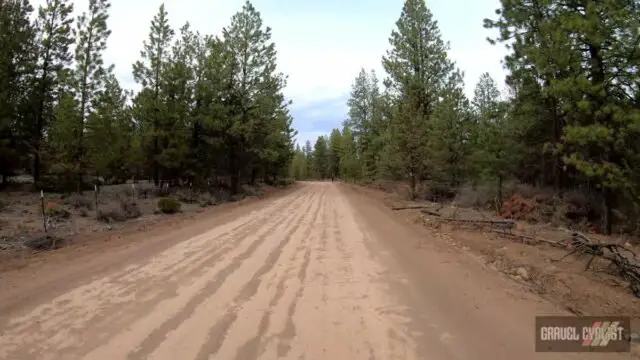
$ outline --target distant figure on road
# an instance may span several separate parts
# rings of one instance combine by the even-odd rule
[[[331,179],[332,182],[334,182],[334,174],[332,174]]]

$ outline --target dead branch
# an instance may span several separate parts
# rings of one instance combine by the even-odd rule
[[[426,209],[422,209],[421,212],[422,213],[429,215],[440,217],[442,215],[437,212]]]
[[[515,227],[515,222],[511,220],[474,220],[466,219],[446,218],[442,218],[443,221],[463,223],[468,223],[477,225],[481,225],[483,224],[487,225],[491,225],[504,228],[511,228]]]
[[[561,258],[554,261],[559,261],[573,254],[578,253],[589,254],[591,256],[586,265],[584,271],[588,270],[596,257],[600,257],[605,259],[615,266],[620,277],[629,282],[629,286],[636,297],[640,297],[640,263],[634,260],[637,256],[632,250],[615,243],[598,243],[594,242],[585,235],[578,232],[573,232],[571,244],[572,250]],[[633,255],[632,257],[624,255],[623,251],[626,251]]]
[[[418,209],[425,209],[432,208],[432,206],[426,205],[411,205],[407,206],[404,206],[392,207],[392,210],[398,211],[396,210]]]
[[[489,230],[494,233],[495,233],[509,237],[520,239],[522,242],[534,244],[542,242],[556,247],[564,247],[560,242],[532,236],[521,234],[501,231],[499,230]]]

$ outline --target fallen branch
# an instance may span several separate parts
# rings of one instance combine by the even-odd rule
[[[416,209],[425,209],[432,208],[432,206],[426,205],[408,205],[410,206],[406,206],[392,207],[392,210],[399,210]]]
[[[472,223],[491,224],[497,224],[499,225],[504,224],[515,225],[515,222],[511,220],[482,220],[466,219],[444,218],[442,219],[447,221],[464,222]]]
[[[442,218],[443,221],[459,223],[467,224],[480,225],[490,225],[493,227],[499,227],[505,229],[513,229],[516,225],[514,221],[510,220],[474,220],[464,219],[446,218]]]
[[[545,243],[551,245],[555,247],[560,247],[564,248],[565,246],[560,242],[532,236],[521,234],[507,232],[496,230],[490,230],[491,232],[506,236],[520,239],[526,243],[541,243],[539,242]]]
[[[439,217],[442,215],[437,212],[436,212],[426,209],[422,209],[421,212],[422,213],[434,216]]]

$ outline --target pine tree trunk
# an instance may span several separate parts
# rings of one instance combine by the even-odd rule
[[[250,182],[252,186],[256,184],[257,174],[257,169],[254,165],[254,167],[252,167],[251,180]]]
[[[612,213],[613,193],[611,189],[605,187],[602,191],[601,198],[602,196],[602,202],[601,227],[600,232],[605,235],[610,235],[612,232]]]
[[[502,186],[503,180],[501,175],[498,176],[497,191],[497,210],[498,212],[502,210],[503,203]]]
[[[36,138],[35,141],[34,152],[33,175],[34,185],[36,188],[40,187],[40,176],[41,178],[40,171],[41,166],[40,149],[40,139]]]
[[[416,175],[412,172],[410,176],[411,184],[411,200],[415,200],[417,197],[417,182]]]

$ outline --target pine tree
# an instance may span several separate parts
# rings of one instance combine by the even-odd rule
[[[537,153],[547,150],[553,155],[553,176],[557,190],[571,183],[586,185],[587,190],[593,183],[602,200],[602,232],[611,232],[611,209],[621,197],[637,202],[637,186],[632,185],[636,176],[630,164],[638,164],[634,149],[638,133],[636,124],[638,116],[637,101],[637,67],[639,62],[637,52],[637,31],[640,20],[637,1],[598,1],[588,0],[559,6],[554,2],[503,1],[498,20],[486,20],[486,26],[501,29],[500,41],[511,41],[515,38],[513,53],[507,58],[507,65],[512,71],[510,81],[518,91],[515,103],[517,107],[535,111],[538,115],[530,128],[535,129],[526,136],[545,134]]]
[[[104,87],[95,100],[94,110],[89,115],[86,126],[87,130],[86,136],[87,140],[87,156],[93,173],[98,176],[119,182],[125,181],[133,176],[135,171],[133,148],[135,129],[127,103],[127,94],[120,86],[118,81],[113,74],[106,74],[103,81]]]
[[[441,99],[437,103],[432,117],[429,124],[429,136],[427,144],[427,149],[430,155],[428,160],[431,184],[434,195],[447,197],[452,196],[455,189],[460,185],[465,177],[465,168],[469,151],[469,142],[471,126],[473,122],[473,116],[469,102],[464,94],[462,76],[460,72],[452,72],[441,92]]]
[[[138,104],[138,120],[150,124],[144,127],[148,133],[151,143],[149,154],[154,183],[159,186],[160,176],[160,167],[159,158],[161,154],[161,142],[166,137],[167,131],[163,117],[166,112],[166,105],[163,98],[165,86],[165,74],[169,61],[171,40],[174,34],[168,22],[168,15],[163,3],[152,21],[148,40],[144,42],[140,60],[133,65],[133,72],[134,80],[150,91],[137,99],[142,102]]]
[[[514,165],[517,161],[518,146],[514,140],[515,134],[512,123],[508,122],[508,104],[501,100],[499,91],[495,82],[488,73],[483,73],[475,87],[473,103],[477,119],[473,129],[472,154],[470,158],[472,172],[478,177],[496,184],[496,204],[499,210],[502,205],[502,189],[503,181],[513,173]]]
[[[346,122],[347,126],[352,129],[357,149],[358,156],[362,159],[363,174],[369,182],[375,179],[377,170],[376,168],[378,160],[377,154],[381,145],[379,140],[380,134],[380,125],[381,117],[379,85],[376,75],[374,71],[368,73],[362,68],[352,86],[352,90],[347,105],[349,109],[349,117]]]
[[[314,154],[313,158],[314,162],[314,171],[320,179],[325,179],[329,177],[329,162],[327,140],[324,136],[319,136],[314,146]]]
[[[53,185],[48,182],[42,186],[51,190],[69,192],[77,189],[77,179],[76,175],[81,171],[80,164],[74,161],[75,148],[76,144],[77,120],[79,116],[79,104],[73,92],[68,89],[60,94],[54,108],[54,114],[55,120],[48,129],[48,132],[44,148],[44,154],[43,159],[48,165],[48,174],[55,176],[55,187],[49,188]]]
[[[329,137],[328,145],[328,149],[329,153],[328,160],[329,174],[331,177],[335,177],[340,176],[341,145],[341,140],[342,136],[339,129],[333,129]]]
[[[483,73],[480,78],[475,88],[474,92],[473,105],[479,116],[481,122],[493,122],[499,114],[498,112],[500,93],[496,83],[489,73]]]
[[[340,172],[341,178],[347,179],[355,182],[356,180],[360,179],[360,173],[361,167],[356,153],[357,149],[356,148],[357,146],[351,130],[348,126],[345,126],[342,131],[340,155],[340,162],[341,170]]]
[[[307,179],[306,164],[306,159],[304,153],[298,144],[294,151],[293,161],[292,159],[291,164],[290,177],[296,180],[303,180]]]
[[[189,153],[189,144],[187,140],[191,132],[195,85],[195,66],[197,46],[197,35],[190,29],[190,24],[186,23],[179,31],[180,35],[173,44],[168,60],[166,70],[162,75],[163,89],[163,95],[165,103],[165,111],[163,115],[163,128],[166,128],[161,144],[161,148],[158,161],[164,172],[171,178],[176,178],[181,174],[193,182],[194,174],[190,172],[190,166],[186,166]]]
[[[72,56],[69,49],[74,40],[71,29],[73,5],[70,0],[46,0],[45,5],[39,7],[38,16],[36,24],[37,34],[36,38],[38,59],[36,74],[34,81],[31,105],[34,110],[33,122],[29,128],[30,147],[33,153],[33,176],[36,186],[40,183],[42,156],[41,148],[45,131],[52,122],[55,115],[54,110],[55,100],[64,98],[65,88]]]
[[[260,14],[248,0],[240,11],[231,18],[231,25],[223,30],[224,48],[234,69],[231,86],[233,101],[228,104],[231,122],[225,126],[226,143],[229,159],[229,171],[231,178],[231,187],[235,193],[238,189],[241,169],[248,167],[250,171],[251,182],[255,181],[258,173],[264,173],[270,164],[276,162],[278,150],[273,148],[278,148],[289,153],[286,157],[290,159],[290,139],[272,135],[288,133],[289,118],[287,108],[289,103],[285,101],[282,91],[286,84],[285,77],[277,71],[275,43],[271,40],[271,29],[264,26]]]
[[[454,68],[453,64],[447,57],[448,44],[443,42],[436,22],[423,0],[405,0],[402,13],[390,38],[391,48],[383,59],[383,67],[390,76],[386,83],[398,104],[393,117],[393,137],[406,176],[410,179],[413,199],[417,196],[417,184],[426,175],[428,155],[427,144],[429,136],[428,128],[444,86],[443,79],[448,79]]]
[[[33,46],[35,30],[29,19],[34,9],[27,0],[7,0],[0,3],[0,47],[1,51],[0,56],[0,96],[0,186],[4,186],[7,177],[20,167],[20,152],[25,149],[20,138],[20,128],[28,119],[28,99],[26,95],[29,93],[35,63],[33,58],[34,52]]]
[[[96,106],[96,96],[102,89],[102,82],[105,77],[105,71],[102,54],[106,49],[107,41],[111,31],[107,28],[108,10],[110,6],[109,0],[89,0],[89,7],[88,12],[84,12],[77,18],[77,41],[75,51],[75,62],[76,66],[73,84],[79,102],[78,119],[74,131],[75,144],[72,158],[74,163],[79,165],[79,170],[77,174],[77,190],[80,191],[84,166],[83,155],[86,151],[83,141],[86,121]]]
[[[308,178],[314,178],[317,176],[314,172],[314,157],[313,148],[311,144],[310,140],[307,140],[303,149],[304,154],[306,162],[306,173]]]

